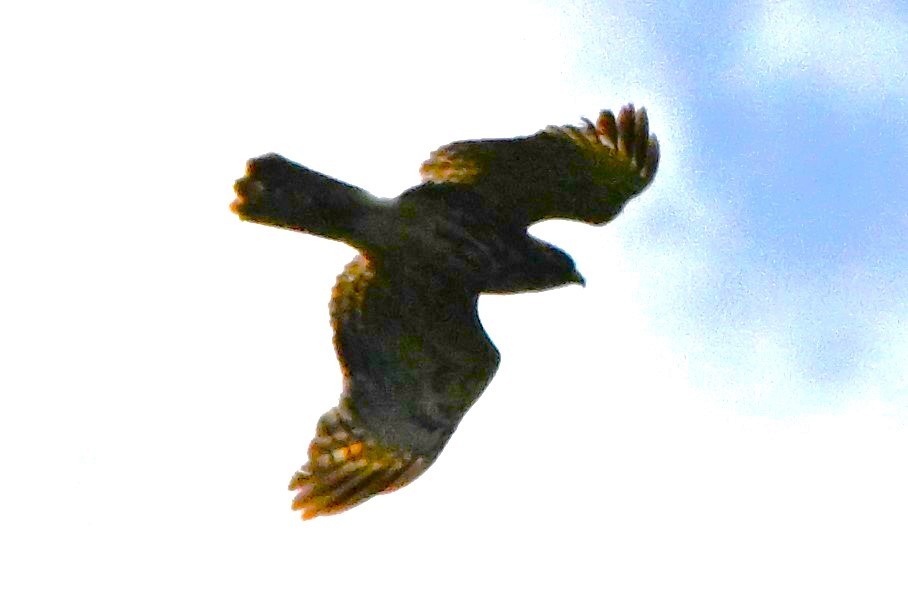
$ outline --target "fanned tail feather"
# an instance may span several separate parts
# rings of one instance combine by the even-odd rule
[[[291,479],[289,490],[297,492],[292,504],[293,510],[302,510],[302,518],[306,520],[322,515],[334,514],[350,508],[377,494],[399,489],[420,475],[430,465],[425,458],[379,444],[376,439],[361,428],[356,426],[351,412],[341,405],[327,412],[319,421],[315,437],[309,446],[308,461]]]

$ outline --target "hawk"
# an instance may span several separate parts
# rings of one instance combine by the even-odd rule
[[[297,492],[291,506],[307,519],[348,509],[375,495],[401,488],[432,465],[463,417],[489,384],[499,364],[499,352],[484,331],[476,310],[480,293],[512,293],[543,290],[584,281],[567,253],[528,234],[527,226],[546,219],[565,218],[598,225],[609,221],[653,180],[659,160],[658,139],[649,133],[646,111],[628,104],[617,116],[603,110],[595,123],[585,119],[582,126],[549,127],[529,137],[454,142],[435,151],[421,167],[422,183],[386,201],[272,153],[248,161],[245,176],[236,182],[232,210],[243,220],[300,231],[348,243],[360,252],[338,277],[329,302],[335,349],[344,375],[340,403],[321,417],[308,450],[308,461],[292,478],[289,489]]]

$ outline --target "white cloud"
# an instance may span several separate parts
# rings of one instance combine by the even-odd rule
[[[804,0],[763,2],[752,24],[745,26],[735,70],[741,81],[755,83],[790,81],[808,81],[822,89],[845,91],[850,98],[876,106],[887,100],[904,104],[904,97],[908,89],[908,72],[903,65],[908,64],[908,24],[892,5],[885,2],[820,2]]]

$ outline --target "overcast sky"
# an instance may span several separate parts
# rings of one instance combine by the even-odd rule
[[[0,451],[5,491],[0,496],[0,595],[7,597],[375,597],[904,597],[908,592],[908,467],[908,9],[900,2],[682,2],[485,2],[450,3],[191,3],[24,2],[5,10],[0,45],[4,85],[0,145],[3,172]],[[525,135],[551,124],[573,123],[629,101],[646,106],[664,154],[655,184],[606,227],[548,221],[532,231],[573,254],[589,286],[480,299],[480,316],[503,356],[498,375],[431,470],[409,487],[340,515],[302,523],[289,508],[288,478],[303,461],[317,418],[336,402],[341,386],[326,312],[330,286],[354,251],[338,243],[240,222],[227,209],[247,158],[273,151],[387,197],[418,182],[418,166],[433,148],[456,139]]]

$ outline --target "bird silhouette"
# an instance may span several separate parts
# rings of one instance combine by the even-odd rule
[[[321,417],[308,450],[308,460],[291,479],[290,489],[296,492],[292,505],[305,519],[346,510],[377,494],[401,488],[433,464],[464,415],[489,384],[499,364],[499,353],[484,331],[476,309],[480,293],[511,293],[543,290],[584,281],[567,253],[528,234],[527,227],[543,219],[566,218],[599,225],[609,221],[653,180],[659,161],[658,139],[649,133],[646,111],[627,104],[616,116],[603,110],[595,123],[585,119],[582,126],[549,127],[528,137],[454,142],[433,152],[421,168],[423,183],[390,200],[381,200],[364,191],[271,153],[248,161],[246,175],[236,182],[232,210],[243,220],[292,229],[345,242],[360,251],[337,278],[329,304],[335,347],[344,377],[340,402]]]

